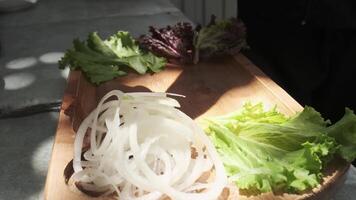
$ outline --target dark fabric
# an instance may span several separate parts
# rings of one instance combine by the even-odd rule
[[[332,29],[356,29],[356,1],[352,0],[308,0],[308,3],[306,15],[307,22],[320,27]]]
[[[313,100],[312,104],[318,109],[322,111],[323,113],[334,121],[338,119],[343,115],[345,106],[349,107],[356,111],[355,83],[356,73],[356,31],[350,30],[325,30],[325,36],[324,43],[327,49],[322,57],[324,69],[327,69],[327,77],[323,84],[318,88],[313,95]]]
[[[258,65],[269,74],[303,105],[313,105],[327,117],[334,121],[341,117],[346,106],[356,110],[356,99],[352,87],[354,86],[353,77],[356,73],[356,33],[353,28],[355,8],[353,2],[345,0],[339,1],[337,7],[332,1],[317,1],[313,0],[305,1],[288,1],[274,0],[263,3],[253,0],[240,0],[239,5],[239,15],[245,21],[248,31],[248,40],[251,50],[247,54],[254,60],[265,60]],[[327,19],[320,20],[329,12],[332,16]],[[306,20],[306,24],[302,23]],[[334,22],[329,24],[326,22]]]
[[[263,1],[255,0],[239,0],[239,15],[244,17],[248,14],[250,19],[262,19],[266,23],[279,25],[282,23],[288,26],[295,26],[305,22],[311,24],[316,27],[342,29],[356,29],[356,1],[352,0],[296,0],[292,1],[278,0]],[[260,20],[256,20],[255,23],[261,22]]]
[[[256,0],[239,0],[238,9],[239,7],[239,15],[245,17],[245,19],[248,14],[249,19],[261,19],[254,22],[257,23],[261,22],[262,19],[265,23],[272,24],[278,24],[283,23],[291,25],[294,24],[299,24],[305,18],[308,1],[306,0],[297,0],[293,1],[277,0],[262,1]]]

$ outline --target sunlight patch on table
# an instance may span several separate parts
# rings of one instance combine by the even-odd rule
[[[5,67],[9,69],[22,69],[27,68],[33,66],[38,62],[36,58],[34,57],[23,57],[21,58],[17,58],[7,63]]]
[[[4,89],[7,90],[15,90],[24,88],[29,86],[34,82],[36,78],[33,74],[27,73],[14,73],[16,74],[11,74],[6,76],[3,78],[5,83]]]
[[[67,79],[69,75],[70,69],[68,68],[66,68],[60,71],[61,75],[64,79]]]
[[[31,164],[33,169],[36,173],[37,174],[42,176],[46,176],[48,168],[48,165],[50,158],[51,151],[53,144],[54,137],[50,137],[38,144],[37,148],[35,150],[32,155],[32,160]]]
[[[39,59],[42,63],[50,64],[54,64],[58,62],[61,58],[62,56],[63,58],[64,54],[63,52],[49,52],[47,53],[46,53],[40,56]]]

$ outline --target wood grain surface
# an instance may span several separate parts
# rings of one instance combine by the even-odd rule
[[[255,66],[241,53],[233,57],[228,57],[196,65],[179,66],[170,64],[160,73],[143,75],[131,74],[108,82],[96,87],[87,82],[80,72],[71,71],[68,81],[68,86],[65,92],[50,162],[44,194],[46,200],[66,200],[103,199],[101,198],[91,198],[64,184],[63,172],[66,165],[73,157],[73,143],[76,130],[84,118],[94,109],[102,96],[113,89],[119,89],[125,92],[136,91],[170,92],[185,95],[186,98],[176,98],[181,104],[181,110],[197,120],[203,117],[225,114],[240,108],[246,101],[255,102],[262,102],[268,107],[277,106],[281,112],[290,115],[302,110],[301,106],[281,88]],[[242,199],[327,199],[333,192],[332,190],[343,184],[349,164],[337,162],[335,166],[330,167],[327,178],[321,188],[303,195],[284,195],[276,197],[270,194],[254,197],[243,196]],[[316,194],[322,190],[324,195],[320,198]]]

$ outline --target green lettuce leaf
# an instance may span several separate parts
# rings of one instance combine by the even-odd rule
[[[288,117],[280,113],[274,108],[268,111],[264,111],[262,104],[253,105],[249,103],[244,105],[243,109],[225,116],[211,118],[206,120],[206,130],[213,142],[224,164],[227,173],[231,180],[235,181],[239,188],[262,192],[276,192],[278,191],[298,193],[317,186],[320,182],[322,177],[322,170],[338,151],[344,159],[350,161],[356,158],[355,151],[356,117],[351,111],[347,110],[344,118],[332,126],[328,127],[330,121],[323,119],[320,114],[311,107],[307,107],[301,112],[292,117]]]
[[[353,111],[348,108],[345,109],[345,114],[342,119],[338,121],[338,122],[331,126],[327,128],[328,135],[334,138],[340,146],[339,151],[338,153],[346,160],[351,163],[356,157],[356,116]]]
[[[120,31],[113,35],[107,40],[103,41],[96,32],[90,33],[86,41],[81,42],[78,38],[73,41],[73,48],[67,50],[63,58],[59,62],[59,67],[62,69],[68,66],[74,70],[81,70],[90,82],[97,85],[103,82],[111,80],[119,76],[127,74],[127,70],[130,68],[140,74],[144,74],[149,70],[155,73],[163,69],[166,64],[166,59],[164,58],[158,57],[149,52],[144,51],[140,49],[137,43],[128,32]]]
[[[120,58],[134,56],[140,55],[140,50],[138,45],[136,45],[136,42],[132,36],[127,32],[123,31],[119,31],[112,36],[110,36],[108,40],[104,41],[105,44]]]
[[[116,57],[115,54],[111,48],[105,44],[96,32],[95,32],[88,34],[87,44],[89,48],[105,56],[114,58]]]

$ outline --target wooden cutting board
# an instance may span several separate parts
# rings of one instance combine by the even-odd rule
[[[125,92],[136,91],[141,91],[168,92],[181,94],[186,96],[186,98],[176,98],[181,104],[181,109],[191,117],[197,120],[202,117],[225,114],[240,108],[246,101],[255,102],[263,102],[268,108],[277,105],[279,110],[288,115],[292,115],[304,108],[299,104],[280,87],[255,66],[241,53],[233,57],[228,57],[196,65],[179,66],[175,65],[169,65],[162,72],[154,74],[138,75],[133,73],[128,75],[95,87],[87,82],[80,72],[72,71],[69,76],[67,88],[64,95],[60,116],[47,177],[44,196],[46,200],[67,200],[100,199],[98,198],[90,198],[71,188],[64,184],[63,172],[66,165],[73,157],[73,143],[75,135],[75,131],[83,120],[96,106],[101,97],[108,92],[114,89],[119,89]],[[332,176],[339,180],[344,177],[348,167],[342,165],[341,170],[337,170]]]

